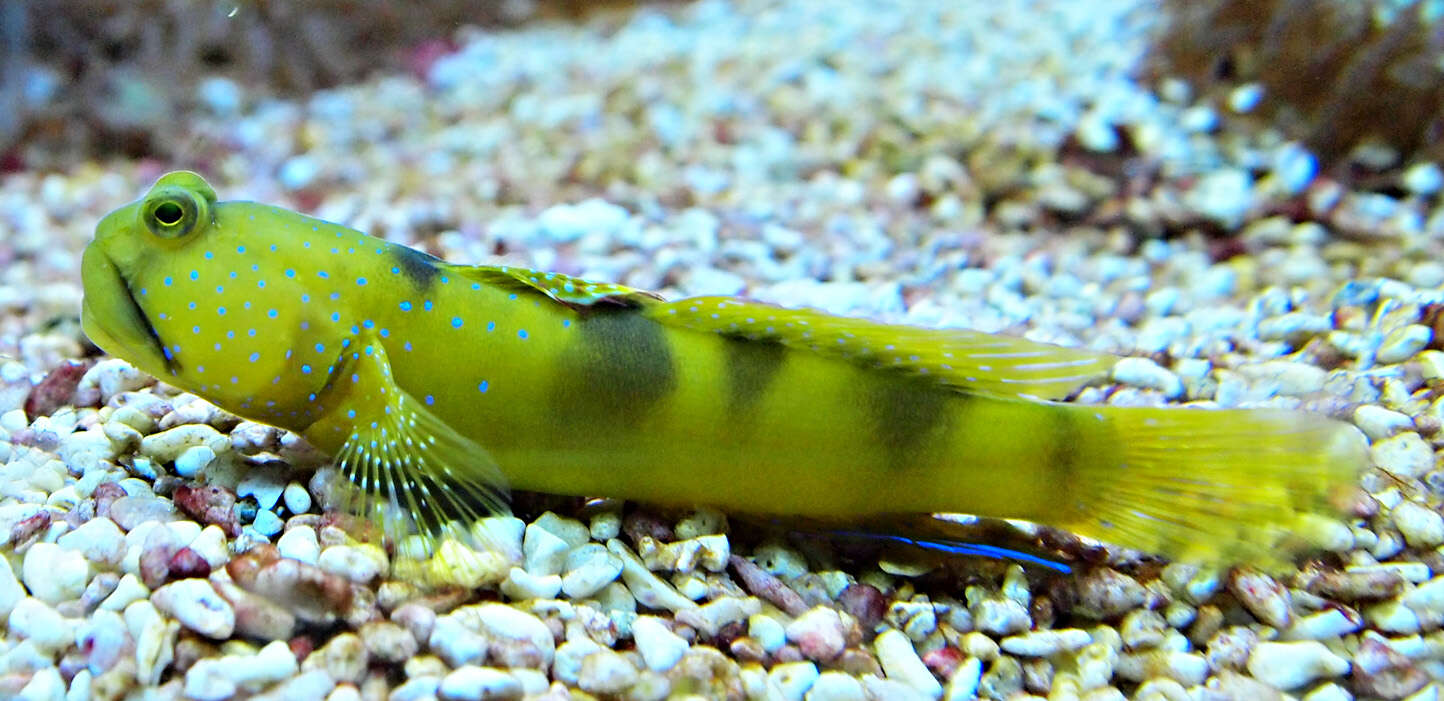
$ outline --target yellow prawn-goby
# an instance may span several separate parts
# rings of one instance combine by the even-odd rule
[[[363,515],[380,518],[391,535],[416,534],[425,553],[448,538],[466,541],[477,518],[507,511],[507,488],[853,523],[873,517],[951,512],[1035,521],[1144,551],[1217,563],[1280,564],[1290,533],[1328,511],[1329,492],[1352,482],[1367,462],[1362,436],[1353,427],[1318,415],[1275,409],[1130,408],[1057,402],[1110,369],[1115,356],[972,331],[897,326],[716,296],[669,301],[636,289],[514,267],[453,264],[336,224],[258,202],[218,201],[214,190],[194,172],[163,176],[143,198],[104,217],[84,255],[84,331],[100,348],[238,415],[294,431],[331,456],[356,489]]]

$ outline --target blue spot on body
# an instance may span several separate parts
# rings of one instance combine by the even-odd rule
[[[426,395],[424,399],[425,403],[428,405],[434,404],[434,397],[431,395]]]
[[[412,350],[412,344],[408,341],[403,344],[404,351],[408,351],[408,352]]]
[[[214,258],[214,254],[210,251],[206,251],[204,254],[204,258],[208,260],[212,259]]]
[[[374,327],[374,323],[373,320],[368,319],[363,321],[362,326],[365,328],[369,329]]]
[[[367,282],[366,278],[362,277],[357,279],[357,285],[359,286],[363,286],[367,284]]]
[[[489,381],[483,380],[479,383],[478,388],[479,392],[484,393],[488,392],[489,386]]]
[[[318,271],[318,276],[322,278],[329,278],[329,274],[325,271]]]
[[[338,312],[333,312],[331,316],[331,320],[334,322],[339,321],[340,316]]]
[[[431,300],[425,300],[423,306],[424,310],[429,311],[433,309],[433,304]]]
[[[494,321],[488,321],[486,327],[487,332],[491,332],[495,330],[496,325]]]
[[[274,309],[268,309],[267,316],[274,319],[278,317],[278,310]]]
[[[319,354],[324,352],[324,344],[318,342],[315,346],[315,352]]]
[[[163,282],[165,286],[171,286],[173,283],[173,278],[169,276],[164,278]]]
[[[379,330],[380,336],[384,338],[389,337],[389,329],[383,328]]]
[[[517,333],[518,337],[523,340],[528,339],[528,332],[524,329],[520,329]]]
[[[303,364],[301,367],[301,372],[304,374],[308,374],[313,370],[309,364]],[[312,398],[314,399],[314,395]]]
[[[463,320],[459,317],[454,317],[451,321],[452,326],[456,328],[460,328],[463,324]]]
[[[260,280],[259,282],[258,280],[258,286],[259,288],[263,288],[267,285],[266,284],[264,280]]]
[[[349,419],[353,419],[356,417],[356,413],[354,409],[352,409],[347,411],[347,416]]]
[[[253,363],[258,361],[260,356],[259,352],[252,352],[249,357],[249,361]]]
[[[197,280],[198,278],[198,271],[194,270],[190,272],[190,279],[193,280]]]
[[[237,247],[237,253],[245,253],[246,248],[242,245]]]
[[[296,274],[295,269],[285,269],[285,275],[290,278],[294,278]]]
[[[410,311],[412,307],[411,303],[408,301],[401,301],[399,307],[402,311]]]
[[[571,323],[571,319],[566,319],[562,320],[562,325],[565,329],[565,327],[569,327]]]
[[[218,315],[222,315],[226,314],[226,308],[222,306],[218,308]]]

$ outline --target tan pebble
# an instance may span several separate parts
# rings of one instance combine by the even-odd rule
[[[1228,588],[1246,609],[1262,622],[1279,629],[1288,627],[1292,620],[1291,607],[1291,598],[1288,590],[1271,577],[1261,572],[1247,568],[1237,568],[1232,571],[1228,580]]]

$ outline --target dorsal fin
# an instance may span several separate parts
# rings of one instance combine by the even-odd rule
[[[608,304],[635,307],[658,302],[662,299],[654,293],[618,284],[589,281],[560,273],[539,271],[521,267],[476,265],[472,266],[452,265],[449,269],[472,280],[505,289],[522,290],[541,293],[549,298],[572,307],[589,307]]]
[[[1019,338],[961,329],[935,329],[887,324],[861,319],[835,316],[813,310],[785,308],[727,297],[697,297],[671,302],[648,304],[645,314],[664,323],[753,341],[777,343],[793,349],[811,351],[871,368],[888,369],[928,378],[943,385],[965,391],[1060,400],[1095,378],[1104,377],[1118,358],[1105,353],[1040,343]]]

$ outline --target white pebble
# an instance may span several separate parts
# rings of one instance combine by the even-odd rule
[[[549,531],[534,524],[527,525],[523,545],[523,551],[526,571],[535,576],[559,575],[563,572],[570,547],[566,541]]]
[[[1402,362],[1412,357],[1427,346],[1432,340],[1432,330],[1424,325],[1410,324],[1394,330],[1386,335],[1376,354],[1376,361],[1382,364],[1390,364]]]
[[[469,664],[477,664],[485,660],[488,649],[488,641],[484,637],[467,627],[456,617],[449,615],[437,618],[432,628],[428,641],[428,647],[450,667],[457,668]]]
[[[387,556],[378,546],[368,544],[358,545],[333,545],[323,549],[315,563],[323,570],[345,577],[351,581],[361,584],[369,583],[387,571],[389,564]]]
[[[588,693],[610,695],[622,693],[638,681],[638,670],[627,658],[610,649],[602,648],[582,659],[577,685]]]
[[[842,653],[846,645],[846,629],[837,611],[829,606],[819,605],[809,610],[785,627],[786,638],[795,643],[806,658],[824,662],[832,660]],[[929,603],[927,609],[930,616],[933,608]]]
[[[1003,650],[1012,654],[1027,657],[1049,657],[1061,652],[1070,652],[1081,648],[1091,643],[1092,639],[1088,632],[1080,629],[1058,629],[1054,630],[1040,630],[1005,638],[999,644]]]
[[[647,667],[653,671],[662,672],[672,668],[682,657],[689,647],[687,641],[674,633],[670,629],[661,619],[654,616],[639,616],[632,626],[632,633],[637,649]]]
[[[311,526],[303,525],[291,529],[282,534],[275,544],[281,557],[287,557],[315,565],[320,554],[320,547],[315,530]]]
[[[787,638],[784,626],[774,618],[764,613],[759,613],[748,617],[748,635],[759,643],[764,651],[769,653],[774,652],[786,644]]]
[[[307,513],[312,505],[312,500],[308,491],[303,485],[293,481],[286,485],[283,491],[283,501],[288,511],[293,515]]]
[[[819,677],[819,673],[815,663],[803,661],[777,664],[769,671],[767,679],[769,688],[774,690],[778,697],[787,701],[801,701],[813,686]]]
[[[1401,182],[1406,189],[1417,195],[1431,195],[1440,190],[1444,185],[1444,173],[1438,165],[1430,161],[1423,161],[1406,169],[1401,177]]]
[[[42,601],[33,597],[25,597],[14,607],[7,620],[8,630],[20,639],[29,640],[39,649],[53,653],[61,651],[73,641],[73,623],[65,619],[53,608]]]
[[[208,446],[217,456],[229,448],[229,439],[208,424],[193,423],[176,426],[165,431],[147,436],[142,440],[140,448],[141,453],[159,462],[172,462],[186,449],[193,446]]]
[[[1417,548],[1432,548],[1444,542],[1444,518],[1436,511],[1411,500],[1405,500],[1395,507],[1391,513],[1394,523],[1410,546]]]
[[[176,474],[182,477],[193,478],[210,465],[216,457],[216,453],[210,447],[202,445],[187,447],[176,457],[174,465]]]
[[[607,551],[605,546],[595,543],[587,543],[573,549],[566,557],[566,573],[562,579],[562,590],[569,598],[580,599],[591,597],[604,587],[617,579],[622,570],[622,561]]]
[[[114,591],[100,603],[100,609],[115,611],[124,611],[131,603],[147,599],[150,595],[150,590],[135,574],[127,573],[122,575]]]
[[[1112,369],[1112,376],[1115,381],[1137,387],[1159,390],[1165,397],[1174,398],[1181,396],[1184,390],[1182,380],[1171,371],[1163,368],[1150,359],[1135,357],[1127,357],[1119,360]]]
[[[518,680],[500,669],[470,665],[463,665],[447,675],[441,680],[437,695],[448,701],[479,701],[497,699],[521,699],[524,690]]]
[[[1348,661],[1332,652],[1321,643],[1314,641],[1293,642],[1263,642],[1257,645],[1247,661],[1247,670],[1259,680],[1284,690],[1296,689],[1316,680],[1339,676],[1349,671],[1350,665]]]
[[[207,580],[193,578],[176,581],[161,587],[152,594],[151,600],[158,609],[167,613],[186,627],[210,638],[222,640],[230,637],[235,625],[235,612],[231,605],[217,593]]]
[[[1374,443],[1370,448],[1370,453],[1374,463],[1380,467],[1403,477],[1417,478],[1435,467],[1435,457],[1433,449],[1417,433],[1410,431]]]
[[[550,665],[554,652],[555,643],[550,628],[535,616],[507,605],[496,603],[485,603],[458,609],[452,614],[474,622],[479,632],[490,639],[492,657],[502,665],[540,668]]]
[[[273,512],[267,509],[258,509],[253,521],[248,527],[253,530],[258,534],[267,538],[271,537],[284,530],[285,522],[277,515]]]
[[[1370,440],[1375,441],[1386,439],[1400,432],[1414,429],[1414,422],[1410,417],[1402,413],[1390,410],[1374,404],[1363,404],[1356,409],[1353,416],[1353,420],[1356,426],[1362,430]]]
[[[56,542],[60,547],[81,553],[88,561],[110,569],[119,565],[125,554],[125,536],[111,519],[104,517],[97,517],[87,521],[59,538]]]
[[[26,591],[21,585],[19,580],[16,576],[7,557],[0,557],[0,618],[8,618],[15,605],[26,596]]]
[[[91,572],[89,564],[81,553],[64,549],[55,544],[40,542],[32,545],[25,555],[22,567],[22,580],[32,596],[51,604],[78,598],[83,593]]]
[[[835,670],[821,672],[804,697],[804,701],[865,701],[866,697],[863,685],[851,675]]]
[[[932,698],[938,698],[942,693],[942,686],[927,668],[917,654],[910,639],[903,633],[894,629],[888,629],[877,636],[874,642],[876,655],[888,679],[899,681]]]
[[[17,697],[17,701],[58,701],[65,698],[66,692],[66,685],[57,667],[46,667],[35,672],[28,681],[21,689]]]

